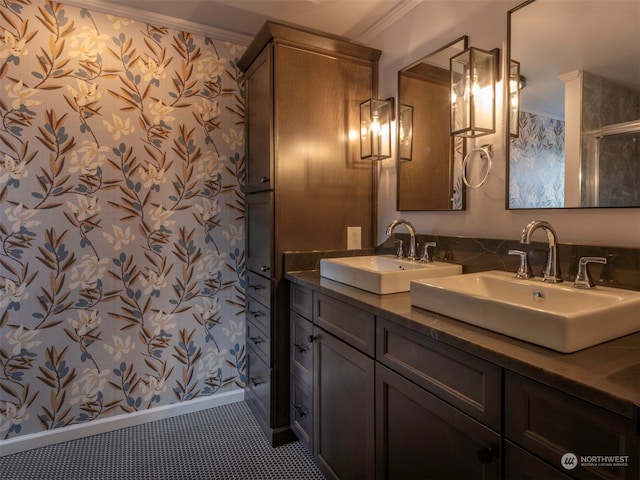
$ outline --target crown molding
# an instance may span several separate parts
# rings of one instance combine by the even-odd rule
[[[97,0],[64,0],[60,3],[71,6],[139,21],[148,24],[170,28],[188,32],[219,40],[233,43],[239,45],[249,45],[253,37],[247,35],[229,31],[211,26],[156,13],[136,8],[120,3]]]
[[[405,1],[399,2],[388,12],[376,22],[359,34],[354,37],[353,41],[360,42],[366,44],[372,40],[393,24],[420,4],[424,0],[407,0]]]

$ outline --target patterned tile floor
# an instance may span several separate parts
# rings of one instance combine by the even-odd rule
[[[304,480],[325,479],[307,451],[298,441],[272,449],[245,403],[241,402],[210,409],[18,453],[0,458],[0,478],[4,480],[88,480],[92,479],[143,480],[248,480],[289,479]]]

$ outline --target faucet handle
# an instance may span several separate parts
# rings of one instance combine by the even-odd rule
[[[421,257],[420,260],[422,263],[429,263],[433,262],[433,258],[430,256],[429,251],[429,247],[435,247],[437,246],[436,242],[432,241],[429,241],[424,243],[423,248],[423,252]]]
[[[595,288],[595,285],[589,273],[588,268],[588,263],[594,263],[607,264],[607,259],[603,257],[581,257],[578,264],[578,269],[573,286],[576,288],[580,288],[585,289]]]
[[[395,239],[394,241],[394,245],[395,243],[397,247],[396,253],[396,257],[399,258],[404,258],[403,241],[404,240],[399,239]]]
[[[533,277],[529,264],[528,259],[527,252],[520,250],[511,249],[507,251],[509,255],[516,255],[520,256],[520,265],[516,274],[516,278],[520,278],[527,279]]]

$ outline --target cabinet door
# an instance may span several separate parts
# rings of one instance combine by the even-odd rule
[[[246,207],[247,229],[246,247],[247,265],[248,270],[258,273],[266,277],[271,277],[273,232],[272,222],[273,202],[273,195],[270,191],[252,194],[246,196]]]
[[[276,143],[274,162],[276,181],[276,212],[279,248],[285,251],[335,250],[346,248],[346,226],[362,226],[362,248],[374,247],[375,198],[372,161],[360,159],[358,139],[350,139],[348,133],[360,131],[359,106],[362,101],[372,96],[372,81],[375,76],[371,62],[339,55],[331,55],[327,50],[315,52],[277,42],[274,48],[274,78],[275,116],[274,135]]]
[[[255,60],[246,74],[246,100],[245,104],[246,112],[247,161],[246,178],[247,193],[272,189],[273,169],[272,165],[273,113],[272,62],[271,45],[267,45],[262,52]]]
[[[478,479],[500,478],[500,435],[423,389],[383,366],[376,365],[376,440],[377,478],[402,479]]]
[[[575,467],[567,471],[571,477],[582,479],[601,478],[640,479],[640,439],[637,434],[633,420],[613,413],[605,409],[515,373],[507,371],[505,385],[505,434],[508,439],[555,466],[561,467],[564,455],[568,453],[575,455]]]
[[[314,326],[314,445],[316,462],[328,478],[357,479],[372,479],[375,473],[374,402],[374,361],[365,355],[320,329]]]
[[[547,480],[551,479],[558,480],[570,480],[569,476],[508,441],[505,441],[504,457],[505,463],[505,473],[504,478],[508,480]]]

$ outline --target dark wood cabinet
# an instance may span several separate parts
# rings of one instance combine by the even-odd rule
[[[430,391],[467,414],[497,431],[501,431],[502,393],[502,369],[498,366],[392,322],[379,318],[377,324],[377,346],[376,359],[420,386]]]
[[[573,478],[583,479],[598,478],[625,479],[640,479],[640,440],[633,421],[573,396],[512,372],[506,372],[505,393],[505,437]],[[575,455],[575,468],[563,470],[561,460],[566,453]],[[621,457],[616,462],[599,457]],[[614,467],[613,463],[626,464]]]
[[[434,395],[384,366],[378,366],[376,370],[376,433],[377,477],[383,479],[499,479],[501,474],[500,435]]]
[[[375,208],[374,165],[360,159],[358,142],[348,135],[352,131],[359,131],[359,103],[375,96],[377,85],[377,63],[381,52],[340,39],[317,34],[267,21],[238,63],[245,73],[246,189],[246,212],[247,320],[257,326],[254,299],[268,309],[268,326],[261,325],[262,333],[269,337],[269,355],[264,360],[270,372],[270,395],[258,397],[265,403],[258,409],[253,407],[259,401],[252,386],[247,386],[247,396],[251,398],[250,405],[273,446],[294,439],[290,427],[290,340],[288,283],[284,281],[283,252],[288,251],[335,250],[347,248],[347,226],[361,226],[363,248],[372,248],[375,236]],[[253,362],[254,355],[248,355],[248,362]],[[251,348],[252,340],[247,336],[247,343]],[[261,285],[258,276],[267,282]]]
[[[356,479],[372,479],[375,474],[374,398],[374,360],[356,349],[321,329],[314,326],[314,457],[318,465],[329,478]]]
[[[263,332],[270,332],[270,309],[266,307],[259,301],[252,297],[247,297],[246,302],[247,321],[257,326]],[[269,361],[267,356],[265,363]]]
[[[415,479],[430,479],[465,478],[470,479],[501,478],[502,369],[496,365],[466,353],[382,318],[377,318],[376,352],[376,453],[378,478]]]
[[[367,312],[323,294],[319,292],[315,297],[313,323],[371,357],[375,355],[375,316]]]
[[[247,157],[246,166],[246,193],[253,193],[272,189],[272,182],[274,178],[274,165],[273,160],[274,150],[272,141],[273,131],[273,82],[272,59],[272,49],[268,45],[252,62],[245,72],[246,86],[246,93],[245,112]]]
[[[268,421],[270,413],[271,383],[271,370],[265,362],[258,351],[250,346],[250,343],[247,348],[247,354],[248,358],[247,367],[247,383],[245,389],[245,400],[253,412],[258,412],[256,418],[263,428],[267,427],[261,422]]]
[[[313,363],[314,355],[313,328],[311,321],[292,311],[291,316],[291,355],[290,359],[291,365],[290,415],[292,430],[309,451],[313,453]]]
[[[504,441],[504,468],[505,472],[504,479],[509,480],[568,480],[572,477],[569,476],[509,441]]]
[[[292,311],[291,316],[291,371],[295,374],[310,387],[313,381],[313,360],[314,356],[313,327],[310,321],[293,312]]]
[[[312,388],[296,374],[292,371],[291,376],[291,391],[290,395],[291,407],[291,428],[296,436],[309,452],[313,452],[314,448],[314,432],[313,428],[314,416]]]
[[[259,192],[246,197],[245,205],[246,207],[246,222],[247,226],[246,243],[246,264],[249,271],[267,278],[271,278],[273,259],[273,251],[272,246],[274,241],[273,222],[273,192]]]
[[[313,296],[311,290],[292,284],[290,288],[290,304],[291,308],[290,319],[290,364],[291,370],[290,393],[290,415],[291,427],[296,436],[307,448],[310,452],[314,452],[314,431],[313,426],[314,420],[313,387],[314,344],[312,319],[313,315]]]
[[[423,325],[402,322],[390,313],[388,320],[373,298],[368,309],[360,293],[355,299],[328,286],[303,281],[291,283],[292,361],[292,422],[302,426],[296,432],[314,454],[315,460],[329,478],[431,479],[470,479],[501,478],[518,480],[567,479],[640,479],[640,440],[637,417],[630,418],[571,394],[571,383],[567,380],[567,391],[541,383],[540,378],[529,378],[509,367],[499,365],[419,331]],[[573,454],[573,463],[562,464],[565,454]],[[307,348],[313,350],[313,362],[304,356]],[[307,346],[303,345],[305,335],[313,341]],[[310,375],[313,380],[311,387],[306,380]]]
[[[316,462],[328,478],[354,478],[371,479],[375,474],[374,397],[374,349],[375,317],[344,303],[292,283],[291,290],[291,422],[293,431],[314,456]]]
[[[374,391],[375,316],[371,314],[316,291],[314,295],[313,324],[314,363],[313,378],[314,408],[314,458],[325,474],[330,478],[357,479],[369,479],[375,476],[375,428]]]

